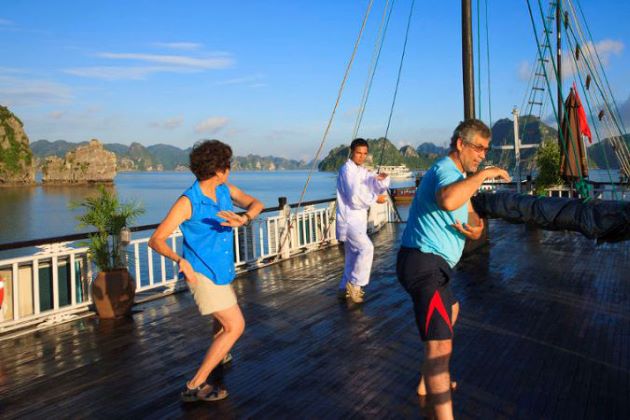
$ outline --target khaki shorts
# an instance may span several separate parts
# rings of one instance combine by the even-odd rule
[[[201,315],[209,315],[215,312],[229,308],[238,303],[231,284],[223,285],[217,285],[201,273],[195,272],[197,279],[196,284],[187,283],[197,305]]]

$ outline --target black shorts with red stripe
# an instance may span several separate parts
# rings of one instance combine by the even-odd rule
[[[402,247],[398,253],[397,262],[397,275],[400,283],[412,298],[416,321],[422,341],[453,339],[453,330],[451,321],[452,317],[452,307],[456,302],[450,288],[451,268],[443,258],[434,254],[421,252],[419,249]]]

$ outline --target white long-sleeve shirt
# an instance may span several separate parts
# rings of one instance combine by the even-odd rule
[[[337,181],[337,196],[336,227],[337,239],[341,241],[345,241],[347,236],[348,229],[353,228],[367,230],[367,210],[372,204],[376,202],[378,195],[385,193],[390,183],[389,177],[381,181],[377,179],[375,174],[356,164],[351,160],[349,160],[340,168]]]

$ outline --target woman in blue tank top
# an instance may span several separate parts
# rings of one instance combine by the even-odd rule
[[[245,322],[231,285],[235,276],[234,265],[233,228],[247,225],[264,209],[261,202],[227,182],[230,173],[231,147],[217,140],[205,140],[196,144],[190,154],[190,168],[197,180],[191,185],[174,204],[149,241],[149,246],[160,254],[178,263],[180,278],[184,278],[202,315],[212,315],[215,319],[215,332],[214,339],[197,371],[191,380],[187,382],[180,396],[184,402],[221,400],[229,395],[222,382],[223,363],[232,347],[242,334]],[[166,240],[178,226],[182,230],[184,242],[182,256],[178,255],[168,244]],[[247,211],[241,216],[233,211],[233,204]],[[206,383],[212,373],[212,384]]]

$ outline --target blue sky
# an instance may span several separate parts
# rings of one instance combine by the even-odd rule
[[[219,138],[231,144],[239,156],[250,153],[309,159],[315,154],[328,120],[369,0],[308,1],[130,1],[110,0],[106,2],[7,0],[0,11],[0,104],[7,106],[23,120],[30,141],[63,139],[74,142],[97,138],[105,142],[153,144],[162,143],[185,148],[202,138]],[[389,137],[396,145],[417,145],[428,140],[443,145],[462,116],[459,1],[416,1],[403,72]],[[536,50],[525,1],[488,0],[493,120],[509,116],[513,106],[521,104]],[[622,108],[630,110],[630,58],[627,50],[630,43],[630,1],[581,1],[616,97]],[[359,135],[370,138],[384,136],[411,0],[397,0]],[[375,0],[367,27],[324,150],[349,141],[359,105],[385,0]],[[488,122],[487,83],[482,83],[482,118]],[[482,78],[487,78],[486,61],[482,56]]]

